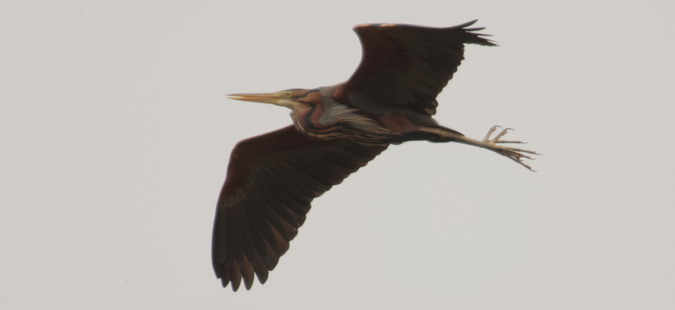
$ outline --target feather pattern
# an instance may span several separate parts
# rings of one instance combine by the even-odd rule
[[[360,39],[363,51],[361,62],[357,69],[343,87],[342,96],[354,106],[365,111],[369,111],[368,102],[404,107],[430,116],[435,114],[437,105],[436,97],[452,77],[463,59],[464,45],[468,43],[481,45],[494,46],[494,42],[484,38],[488,35],[475,33],[484,28],[467,28],[476,22],[475,20],[458,26],[443,28],[435,28],[393,24],[374,24],[358,25],[354,29]]]
[[[253,285],[255,274],[262,284],[267,280],[268,272],[274,269],[280,256],[288,250],[290,241],[297,235],[297,231],[304,221],[312,200],[343,180],[386,149],[388,145],[361,144],[354,141],[341,139],[321,140],[301,134],[292,126],[242,141],[233,150],[228,168],[227,177],[218,202],[213,233],[213,268],[224,286],[231,285],[235,292],[243,282],[247,290]]]

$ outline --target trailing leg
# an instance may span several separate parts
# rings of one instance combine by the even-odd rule
[[[503,129],[493,137],[492,136],[497,130],[502,128],[499,126],[493,126],[482,140],[478,140],[467,137],[453,130],[448,129],[438,126],[440,127],[420,127],[420,131],[431,133],[446,141],[452,141],[475,146],[491,150],[509,158],[528,169],[534,171],[531,166],[524,163],[523,159],[535,160],[529,155],[538,155],[538,152],[523,149],[505,146],[500,144],[520,144],[525,143],[520,141],[506,140],[500,140],[511,128]]]

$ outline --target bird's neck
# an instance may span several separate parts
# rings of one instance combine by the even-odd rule
[[[384,141],[390,139],[392,135],[399,135],[383,127],[378,121],[361,113],[356,109],[350,107],[336,102],[329,98],[325,98],[320,104],[311,105],[304,108],[294,110],[291,114],[295,126],[301,133],[321,139],[330,139],[343,137],[347,136],[370,143],[374,141]]]

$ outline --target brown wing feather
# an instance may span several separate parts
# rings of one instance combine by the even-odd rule
[[[290,126],[276,131],[242,141],[233,150],[227,172],[227,177],[218,202],[213,234],[212,257],[215,273],[225,287],[231,282],[233,290],[237,290],[243,280],[247,290],[252,286],[255,273],[261,283],[265,283],[269,271],[273,269],[281,256],[288,250],[289,244],[304,221],[312,200],[343,180],[385,150],[388,146],[368,146],[347,140],[319,140],[302,135],[294,127]]]
[[[475,20],[458,26],[446,28],[434,28],[405,25],[385,24],[359,25],[354,28],[361,42],[363,51],[361,63],[350,79],[344,85],[344,95],[354,106],[368,111],[368,101],[374,106],[383,104],[407,107],[416,111],[430,115],[435,114],[437,103],[435,99],[451,78],[463,59],[464,44],[468,43],[484,45],[496,45],[492,42],[482,37],[486,35],[475,33],[484,28],[466,28],[476,22]]]

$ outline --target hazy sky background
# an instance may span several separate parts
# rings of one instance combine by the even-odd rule
[[[675,309],[675,149],[673,145],[675,25],[673,1],[250,1],[38,1],[0,0],[0,186],[0,309],[665,309]],[[368,22],[393,22],[450,27],[477,18],[500,47],[468,46],[464,63],[439,99],[438,122],[478,139],[494,124],[517,128],[508,137],[529,141],[529,147],[545,154],[534,162],[535,174],[496,154],[465,145],[416,142],[390,148],[369,165],[315,201],[306,223],[266,284],[235,293],[220,286],[211,269],[210,248],[213,213],[231,149],[237,141],[290,124],[289,109],[226,99],[225,94],[236,92],[263,92],[295,87],[309,88],[346,81],[360,60],[360,46],[351,26]]]

